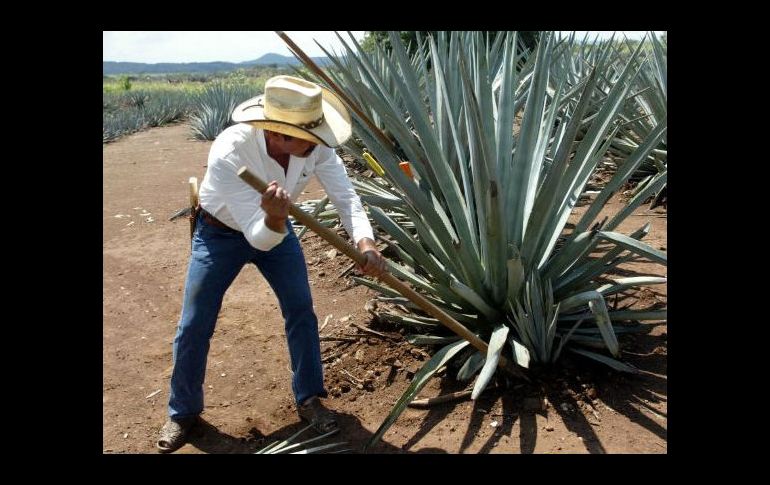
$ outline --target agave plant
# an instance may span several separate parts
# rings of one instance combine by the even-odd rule
[[[215,82],[210,85],[201,93],[196,96],[194,112],[190,117],[190,122],[193,135],[196,139],[205,140],[214,140],[218,134],[228,127],[232,125],[231,114],[238,104],[258,94],[249,85],[228,84],[221,82]]]
[[[626,320],[665,319],[665,312],[609,311],[604,298],[631,286],[665,283],[665,278],[639,276],[602,284],[598,279],[621,263],[640,257],[666,264],[666,254],[639,241],[649,232],[649,223],[627,236],[614,230],[647,196],[667,181],[665,169],[608,221],[594,222],[607,201],[660,142],[666,131],[666,117],[638,144],[570,232],[564,227],[589,178],[623,123],[620,113],[644,63],[637,48],[618,73],[612,70],[616,59],[609,48],[597,51],[588,75],[573,84],[551,67],[558,57],[573,55],[567,44],[555,41],[552,33],[543,33],[536,51],[525,58],[517,52],[517,33],[498,35],[492,44],[478,32],[441,32],[435,37],[419,38],[416,54],[410,58],[394,33],[390,33],[393,52],[365,53],[351,35],[350,42],[338,35],[346,55],[327,54],[334,62],[331,87],[355,105],[354,136],[363,143],[349,143],[345,148],[379,169],[380,178],[357,178],[355,183],[375,222],[387,235],[386,241],[401,262],[389,262],[390,271],[422,292],[424,296],[489,343],[487,354],[460,352],[469,343],[447,334],[437,320],[415,313],[406,318],[386,315],[421,331],[410,340],[442,345],[420,371],[369,442],[376,442],[437,370],[453,359],[461,359],[458,378],[467,379],[478,373],[472,398],[476,397],[490,381],[502,354],[525,369],[532,363],[552,364],[566,349],[632,373],[635,369],[619,360],[618,322]],[[363,279],[357,280],[381,292],[385,300],[414,306],[391,289]],[[595,351],[598,342],[611,356]]]
[[[667,115],[667,98],[666,47],[652,31],[641,42],[644,46],[644,51],[639,57],[642,62],[635,82],[619,115],[620,123],[608,150],[616,158],[609,158],[614,163],[622,163]],[[610,66],[610,71],[603,76],[610,79],[618,75],[629,59],[629,53],[634,51],[633,46],[626,38],[624,42],[613,42],[614,37],[605,43],[589,42],[585,39],[580,43],[575,42],[574,35],[564,40],[575,55],[558,58],[552,65],[552,72],[556,71],[558,77],[566,77],[568,87],[575,85],[587,77],[589,71],[588,67],[594,65],[597,57],[603,49],[610,49],[614,60]],[[667,153],[665,135],[628,180],[637,185],[634,193],[643,189],[653,178],[667,167]],[[611,87],[611,82],[604,81],[599,83],[596,95],[605,97]],[[656,204],[661,193],[665,188],[665,184],[653,198],[652,207]]]
[[[625,155],[635,148],[667,115],[667,46],[651,32],[649,36],[650,40],[648,56],[651,60],[640,73],[640,84],[637,95],[633,97],[634,102],[624,124],[625,138],[617,140],[618,144],[613,148]],[[641,190],[659,173],[667,168],[667,144],[664,136],[658,145],[631,177],[638,180],[637,192]],[[655,208],[666,189],[665,184],[654,196],[650,208]]]
[[[157,91],[152,93],[148,102],[145,103],[143,110],[146,122],[149,127],[155,127],[164,125],[171,122],[179,120],[186,116],[189,109],[188,95],[184,92],[170,91]]]
[[[141,110],[134,109],[126,110],[119,109],[112,112],[103,112],[103,143],[108,143],[122,136],[144,129],[146,125],[144,116]]]

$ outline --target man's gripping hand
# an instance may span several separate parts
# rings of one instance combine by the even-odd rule
[[[386,261],[377,248],[373,240],[369,238],[362,238],[357,245],[359,250],[366,258],[363,266],[357,266],[357,270],[364,273],[366,275],[377,278],[381,276],[386,270]]]
[[[276,180],[270,182],[262,195],[261,203],[261,207],[265,212],[265,225],[272,230],[280,233],[285,232],[286,220],[289,214],[290,200],[290,194],[284,189],[279,186]]]

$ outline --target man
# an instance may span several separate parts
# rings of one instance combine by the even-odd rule
[[[355,244],[366,257],[366,263],[359,269],[366,275],[377,277],[385,271],[385,261],[375,245],[372,227],[334,149],[351,136],[351,121],[348,111],[333,93],[303,79],[287,76],[275,76],[265,83],[265,93],[240,104],[231,117],[237,123],[222,132],[211,146],[207,171],[199,191],[200,206],[185,286],[182,313],[173,346],[174,366],[170,385],[169,418],[161,430],[157,446],[161,452],[172,452],[183,445],[203,409],[203,386],[208,349],[224,294],[245,264],[254,263],[276,293],[284,319],[293,375],[292,388],[299,415],[322,433],[336,428],[335,416],[324,407],[319,398],[328,396],[324,388],[317,321],[313,308],[306,266],[301,248],[288,220],[288,208],[315,173],[339,213],[342,223]],[[236,175],[242,165],[270,184],[262,196]]]

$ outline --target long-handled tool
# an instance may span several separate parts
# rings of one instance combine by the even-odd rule
[[[379,279],[437,319],[444,325],[486,355],[488,347],[486,343],[460,323],[395,277],[389,273],[384,273]],[[349,244],[334,232],[323,226],[311,216],[292,203],[289,208],[289,213],[311,230],[315,232],[337,249],[346,255],[361,266],[365,265],[366,257],[354,247]],[[237,172],[238,176],[256,190],[263,194],[268,185],[245,167],[241,167]],[[528,377],[504,357],[500,356],[498,363],[500,367],[513,375],[529,381]]]

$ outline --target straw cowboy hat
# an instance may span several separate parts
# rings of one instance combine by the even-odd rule
[[[351,119],[347,110],[338,97],[328,90],[306,80],[290,76],[281,75],[268,79],[265,84],[264,94],[250,99],[237,106],[232,115],[233,121],[249,123],[261,129],[278,132],[335,148],[345,142],[351,135]]]

